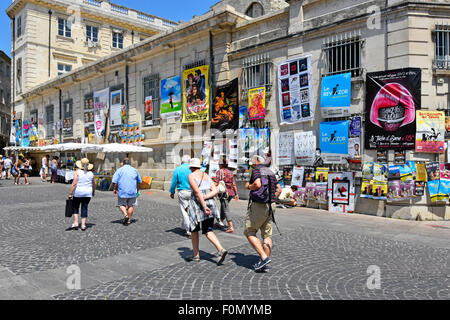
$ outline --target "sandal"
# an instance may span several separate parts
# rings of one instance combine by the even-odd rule
[[[227,257],[228,251],[224,249],[222,249],[219,253],[218,251],[219,261],[218,259],[217,264],[218,266],[222,264],[225,259],[226,255]]]
[[[200,262],[200,256],[193,256],[195,257],[191,257],[187,259],[188,261],[199,262]]]
[[[232,229],[228,229],[224,232],[228,233],[232,233],[235,231]]]
[[[129,217],[127,216],[125,216],[122,220],[122,224],[124,225],[128,224]]]

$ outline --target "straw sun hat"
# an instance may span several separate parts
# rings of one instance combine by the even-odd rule
[[[76,166],[80,169],[84,169],[87,165],[87,170],[90,171],[93,169],[94,165],[92,164],[90,164],[89,160],[87,158],[83,158],[83,159],[76,162]]]
[[[190,163],[189,167],[192,168],[200,168],[202,167],[201,164],[200,160],[198,158],[194,158],[190,160]]]

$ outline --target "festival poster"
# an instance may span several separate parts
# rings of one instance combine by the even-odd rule
[[[228,142],[228,147],[229,153],[228,151],[227,157],[228,167],[230,168],[237,169],[238,167],[238,160],[239,156],[238,147],[238,140],[236,139],[229,139]]]
[[[329,212],[338,213],[353,213],[355,209],[355,195],[354,176],[352,172],[344,172],[342,173],[330,173],[328,176],[328,208]]]
[[[31,124],[30,120],[27,120],[23,121],[23,126],[21,138],[21,147],[29,147],[30,145],[31,126]]]
[[[358,160],[360,163],[361,159],[361,148],[360,150],[361,144],[361,138],[359,137],[351,137],[353,138],[349,138],[349,143],[348,147],[349,153],[349,158],[351,161]]]
[[[365,147],[370,150],[379,149],[397,149],[414,150],[415,146],[416,122],[416,111],[421,109],[421,68],[405,68],[401,69],[370,73],[367,74],[366,83],[366,113],[367,117],[365,123]]]
[[[92,93],[90,94],[85,95],[84,100],[84,134],[85,132],[84,137],[85,142],[90,143],[92,143],[92,134],[95,134],[95,125],[94,116],[95,112],[94,107],[94,98]],[[91,134],[91,139],[89,139],[89,138]]]
[[[415,180],[416,180],[417,176],[417,171],[415,161],[408,161],[404,164],[406,165],[411,169],[412,179]]]
[[[297,191],[297,192],[293,193],[295,194],[295,199],[297,203],[297,206],[306,206],[307,202],[306,189],[305,187],[299,187]]]
[[[363,178],[362,181],[361,189],[361,193],[360,197],[363,198],[372,199],[373,180]]]
[[[106,135],[106,122],[107,116],[109,109],[109,99],[110,101],[109,92],[109,88],[100,91],[94,92],[94,115],[95,131],[98,142],[100,139]]]
[[[320,124],[320,147],[324,163],[337,164],[343,164],[347,163],[346,159],[349,153],[348,147],[349,133],[349,121],[335,121],[333,122],[324,122]]]
[[[418,196],[424,196],[425,194],[425,192],[426,182],[422,181],[415,181],[415,195]]]
[[[388,168],[388,179],[391,180],[399,180],[400,182],[400,165],[389,165]]]
[[[241,150],[242,152],[247,154],[248,153],[251,157],[256,151],[256,133],[254,128],[246,128],[244,129],[240,129],[240,138]]]
[[[362,170],[362,176],[363,178],[371,180],[373,178],[373,174],[374,164],[373,162],[364,162]]]
[[[260,120],[265,118],[266,112],[266,89],[267,88],[263,87],[258,88],[250,89],[248,93],[248,104],[249,120]]]
[[[389,173],[388,166],[387,164],[379,163],[374,163],[373,166],[373,178],[374,180],[383,181],[387,181]]]
[[[227,85],[219,86],[218,85],[215,96],[213,103],[212,111],[211,128],[217,129],[221,131],[230,130],[237,130],[239,127],[239,108],[238,85],[238,80],[237,78],[226,84]]]
[[[145,97],[144,108],[144,126],[152,126],[154,122],[153,115],[153,100],[152,96],[147,96],[149,97]]]
[[[206,168],[209,164],[211,160],[211,157],[213,157],[213,142],[211,141],[204,141],[203,147],[201,155],[202,166]]]
[[[415,163],[416,171],[416,181],[427,182],[427,171],[424,162],[417,162]]]
[[[430,195],[430,199],[432,203],[435,203],[439,201],[439,189],[440,181],[438,180],[434,180],[430,181],[430,179],[427,184],[429,193]]]
[[[123,90],[117,90],[111,92],[111,96],[110,119],[110,130],[115,131],[119,130],[122,124],[122,116],[123,94]]]
[[[306,199],[308,200],[312,200],[312,201],[316,200],[315,194],[316,196],[315,188],[316,190],[316,183],[314,182],[307,182],[305,187],[306,195]]]
[[[63,117],[64,115],[63,122],[63,136],[66,137],[72,137],[73,135],[73,101],[74,100],[70,99],[63,102]]]
[[[351,96],[351,73],[345,73],[343,74],[334,75],[322,78],[321,97],[321,106],[322,116],[325,118],[345,117],[350,116]]]
[[[294,133],[292,132],[281,132],[277,135],[278,139],[278,163],[280,166],[285,165],[290,165],[294,164]]]
[[[327,183],[328,179],[328,173],[329,169],[327,168],[317,168],[316,171],[316,175],[315,179],[316,183]]]
[[[297,58],[284,61],[278,65],[278,87],[281,125],[288,124],[292,124],[309,121],[314,119],[314,112],[315,108],[314,101],[314,91],[312,79],[312,55],[306,55]]]
[[[429,162],[425,164],[427,175],[427,180],[428,182],[435,181],[440,179],[440,163],[438,162]]]
[[[385,150],[382,149],[378,150],[377,151],[377,162],[383,163],[387,163],[388,157],[388,150],[384,149]]]
[[[319,204],[327,204],[327,194],[328,188],[327,183],[316,183],[315,191],[314,196],[316,200]]]
[[[389,180],[388,183],[387,202],[390,203],[404,200],[401,193],[401,189],[400,184],[401,186],[401,181],[399,180]]]
[[[394,150],[394,163],[397,164],[405,164],[406,162],[406,150]]]
[[[285,186],[289,185],[292,181],[293,171],[293,167],[291,166],[284,166],[283,169],[283,181]]]
[[[309,182],[315,182],[315,168],[313,167],[305,167],[304,174],[304,180],[303,184],[304,186]]]
[[[209,65],[204,65],[196,68],[185,70],[183,73],[183,83],[184,87],[183,94],[183,104],[184,108],[183,115],[183,123],[187,123],[200,122],[209,120]]]
[[[387,200],[387,198],[388,186],[387,188],[388,181],[376,180],[374,178],[372,186],[372,199],[377,200]]]
[[[304,176],[305,172],[305,168],[304,167],[294,166],[292,174],[292,178],[291,185],[292,186],[302,187],[303,185]]]
[[[307,132],[296,132],[294,135],[294,147],[296,164],[302,166],[314,166],[316,147],[316,138],[313,131],[309,131]]]
[[[361,137],[362,129],[362,121],[361,117],[352,117],[350,121],[350,136],[353,137]]]
[[[416,152],[427,153],[438,153],[443,154],[445,151],[444,145],[445,143],[445,113],[442,111],[417,111],[417,122],[416,145]]]
[[[181,84],[181,76],[176,76],[161,80],[161,118],[164,119],[180,117],[182,112]]]
[[[249,117],[248,110],[247,106],[240,106],[239,109],[239,128],[247,128],[250,126],[250,122]]]
[[[445,139],[448,140],[450,139],[450,117],[448,116],[446,116],[445,121],[445,128],[446,130],[445,135]]]
[[[256,135],[256,140],[257,154],[265,156],[269,151],[270,147],[270,133],[269,128],[263,128],[261,129],[255,129]]]

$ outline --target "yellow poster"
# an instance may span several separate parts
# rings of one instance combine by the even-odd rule
[[[261,88],[250,89],[248,93],[248,104],[249,120],[257,120],[264,119],[266,114],[265,99],[266,94],[265,90],[266,91],[265,87],[259,87]]]
[[[209,65],[205,65],[183,71],[183,123],[187,123],[200,122],[209,120]]]

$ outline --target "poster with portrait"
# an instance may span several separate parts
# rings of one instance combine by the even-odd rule
[[[95,134],[94,108],[94,98],[92,93],[84,96],[84,131],[84,139],[86,143],[91,143],[93,142],[89,142],[89,135]]]
[[[330,173],[328,176],[328,206],[329,212],[338,213],[353,213],[355,209],[355,193],[354,178],[354,174],[350,172],[345,172],[341,173]]]
[[[300,166],[313,166],[315,162],[316,148],[316,137],[313,131],[309,131],[307,132],[296,132],[294,135],[294,148],[296,164]]]
[[[270,133],[269,128],[263,128],[259,129],[255,129],[256,137],[256,142],[257,154],[264,156],[269,152],[270,144]]]
[[[70,99],[63,102],[63,117],[64,115],[63,122],[63,137],[72,137],[73,135],[73,99]]]
[[[370,150],[381,149],[397,149],[414,150],[415,146],[416,122],[416,111],[421,109],[421,68],[405,68],[403,69],[391,70],[387,71],[368,73],[366,79],[366,110],[365,133],[365,147]]]
[[[405,164],[406,162],[406,150],[401,150],[402,149],[398,150],[394,150],[394,163],[397,164]]]
[[[302,187],[303,185],[305,169],[304,167],[294,166],[293,168],[292,175],[291,186],[293,186]]]
[[[250,122],[249,117],[248,110],[247,106],[240,106],[239,109],[239,128],[247,128],[250,126]]]
[[[180,117],[182,112],[181,84],[181,76],[176,76],[161,80],[161,110],[160,114],[162,119],[175,118]]]
[[[256,136],[255,129],[253,128],[245,128],[239,130],[240,134],[240,157],[247,154],[250,158],[256,151]]]
[[[98,142],[102,137],[105,137],[106,133],[106,122],[107,116],[109,109],[109,99],[110,101],[109,92],[109,88],[100,91],[94,92],[94,115],[95,131]]]
[[[416,145],[416,152],[425,153],[438,153],[443,154],[445,151],[445,113],[442,111],[417,111],[417,122]]]
[[[147,96],[146,98],[145,96],[144,107],[144,126],[152,126],[154,122],[153,115],[153,100],[152,96]]]
[[[184,87],[183,94],[183,123],[188,123],[201,122],[209,120],[209,90],[210,92],[209,83],[209,65],[205,65],[183,71],[183,83]]]
[[[221,131],[230,130],[237,130],[239,127],[239,109],[238,86],[238,80],[237,78],[226,84],[222,86],[218,86],[215,95],[213,102],[212,111],[211,128],[217,129]]]
[[[266,87],[260,87],[258,88],[250,89],[248,93],[248,106],[249,120],[261,120],[265,118],[266,112]]]
[[[322,78],[321,95],[321,110],[323,118],[328,118],[345,117],[350,116],[351,96],[351,73],[345,73],[343,74],[334,75]]]
[[[314,195],[316,200],[319,204],[327,204],[328,202],[327,203],[328,188],[327,183],[316,183],[315,191]]]
[[[281,132],[277,135],[278,143],[278,151],[277,153],[278,163],[280,166],[285,165],[290,165],[294,164],[294,133],[292,132]]]
[[[349,144],[348,148],[349,152],[349,159],[352,160],[361,160],[361,148],[360,150],[361,142],[361,138],[359,137],[352,137],[354,138],[349,138]]]
[[[110,127],[111,131],[115,131],[119,130],[122,125],[122,118],[121,116],[123,100],[123,94],[122,90],[111,91],[111,95],[110,120]]]
[[[314,101],[314,91],[312,79],[312,55],[306,55],[297,58],[284,61],[278,65],[278,81],[279,101],[281,125],[288,124],[292,124],[309,121],[314,119],[314,112],[315,108]]]
[[[333,122],[324,122],[320,124],[320,147],[324,163],[335,164],[344,164],[348,162],[346,160],[349,154],[348,140],[349,140],[349,121],[335,121]]]
[[[445,121],[445,127],[446,131],[445,135],[445,139],[448,140],[450,139],[450,117],[448,116],[446,116]]]

